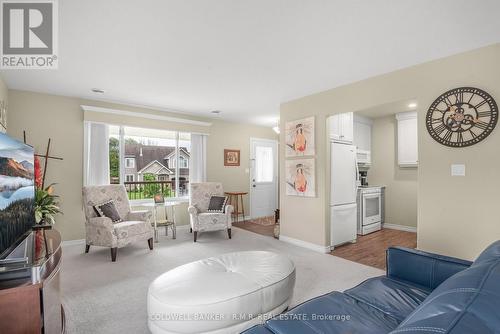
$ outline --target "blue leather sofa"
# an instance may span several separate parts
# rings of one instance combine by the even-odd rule
[[[344,292],[333,292],[310,300],[268,321],[263,325],[256,326],[244,332],[246,334],[341,334],[367,333],[436,334],[477,334],[500,333],[500,240],[491,245],[473,262],[458,259],[406,248],[392,247],[387,250],[387,275],[369,279],[357,286]]]

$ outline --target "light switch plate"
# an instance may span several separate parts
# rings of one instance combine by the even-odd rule
[[[451,167],[451,175],[454,176],[465,176],[465,165],[463,164],[452,164]]]

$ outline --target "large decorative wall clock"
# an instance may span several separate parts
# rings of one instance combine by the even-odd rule
[[[437,142],[450,147],[465,147],[478,143],[487,137],[494,129],[498,120],[498,107],[493,97],[486,92],[480,89],[471,87],[461,87],[445,92],[433,102],[428,111],[426,117],[426,126],[429,133]]]

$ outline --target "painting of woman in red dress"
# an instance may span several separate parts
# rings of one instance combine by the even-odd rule
[[[313,158],[311,159],[289,160],[285,161],[286,177],[286,195],[308,197],[315,197],[314,160]]]
[[[286,154],[287,157],[291,157],[313,155],[315,154],[314,143],[314,117],[311,117],[303,119],[286,123],[285,130]]]

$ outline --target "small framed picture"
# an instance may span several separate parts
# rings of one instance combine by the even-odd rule
[[[240,150],[226,149],[224,151],[224,166],[240,166]]]

